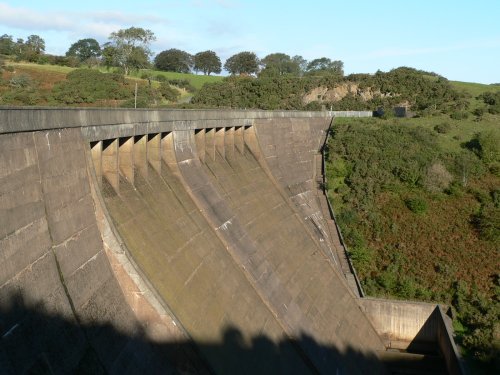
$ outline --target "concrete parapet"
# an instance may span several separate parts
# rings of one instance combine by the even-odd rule
[[[81,128],[88,141],[94,141],[136,135],[149,134],[189,128],[193,129],[225,127],[251,125],[254,119],[285,118],[303,118],[332,117],[326,112],[286,111],[238,110],[178,110],[118,109],[95,108],[89,109],[41,107],[32,107],[28,110],[24,107],[0,107],[0,134],[33,131],[68,128]]]

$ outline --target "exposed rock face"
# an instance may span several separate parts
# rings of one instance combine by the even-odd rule
[[[383,94],[378,90],[374,90],[370,87],[364,88],[360,88],[357,83],[349,82],[344,82],[333,88],[322,86],[315,88],[303,97],[303,103],[306,104],[316,101],[321,102],[338,102],[348,95],[359,96],[364,101],[368,101],[378,96],[381,97],[393,96],[390,94]]]

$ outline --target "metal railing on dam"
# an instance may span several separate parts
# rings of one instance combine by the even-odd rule
[[[326,112],[178,110],[36,109],[0,109],[0,270],[0,367],[6,374],[31,371],[136,373],[184,371],[190,373],[335,373],[344,374],[385,373],[380,355],[386,345],[338,266],[333,235],[323,214],[324,197],[318,186],[318,159],[332,117]]]

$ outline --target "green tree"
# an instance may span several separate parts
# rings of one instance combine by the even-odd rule
[[[32,62],[36,62],[39,58],[45,51],[45,42],[40,36],[36,35],[30,35],[25,42],[23,39],[19,38],[15,44],[15,49],[14,53],[18,59],[26,60]]]
[[[108,49],[106,58],[111,57],[114,64],[112,65],[121,67],[124,71],[125,75],[129,74],[130,70],[143,68],[148,65],[151,52],[149,48],[150,43],[157,39],[151,30],[135,27],[131,27],[127,29],[121,29],[110,34],[109,38],[111,43],[105,47],[113,47],[114,50]]]
[[[195,54],[194,59],[194,71],[202,71],[206,75],[210,75],[211,72],[219,74],[221,71],[221,61],[214,51],[207,50],[199,53]]]
[[[182,73],[189,73],[193,64],[193,57],[187,52],[177,49],[173,48],[168,50],[163,51],[156,56],[154,62],[156,68],[160,70],[167,71]]]
[[[84,62],[88,61],[93,58],[98,58],[101,54],[101,49],[99,43],[95,39],[89,38],[81,39],[76,42],[72,44],[66,53],[67,58],[71,56],[78,58],[79,62]]]
[[[25,43],[29,50],[36,54],[41,54],[45,52],[45,43],[44,39],[37,35],[29,35]]]
[[[238,53],[232,56],[226,61],[224,65],[224,69],[228,71],[231,75],[252,74],[256,74],[259,70],[259,61],[255,53],[246,51]]]
[[[117,59],[116,57],[117,51],[116,47],[113,46],[109,43],[104,44],[101,54],[102,56],[102,62],[105,67],[109,70],[112,67],[116,65],[115,62]]]
[[[261,60],[261,64],[265,67],[261,74],[268,75],[282,75],[289,74],[298,76],[300,72],[300,68],[299,61],[294,61],[289,55],[282,53],[274,53],[268,55]]]
[[[11,35],[3,34],[5,35],[0,36],[0,54],[6,55],[10,55],[14,54],[15,50],[15,44]]]
[[[500,137],[498,133],[491,131],[477,133],[471,142],[472,144],[473,150],[485,163],[489,163],[494,162],[500,160]]]
[[[24,39],[20,38],[17,38],[15,43],[14,46],[14,55],[15,55],[17,59],[22,59],[24,55],[24,52],[26,48],[26,46],[24,42]]]
[[[306,71],[308,63],[306,59],[299,55],[296,55],[292,57],[292,62],[294,62],[299,68],[299,75],[302,76]]]
[[[324,57],[312,60],[307,66],[307,72],[310,74],[319,75],[323,75],[331,74],[343,76],[343,62],[339,60],[332,61],[331,59]]]

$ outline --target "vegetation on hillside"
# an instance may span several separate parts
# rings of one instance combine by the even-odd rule
[[[500,130],[497,117],[489,117],[480,121],[452,121],[443,117],[429,119],[373,119],[362,120],[335,119],[328,147],[328,190],[353,261],[368,295],[444,302],[452,305],[457,313],[462,344],[473,357],[486,361],[494,360],[500,353],[500,279],[499,275],[500,223]],[[474,126],[477,132],[471,136],[468,130]]]
[[[318,69],[311,67],[310,73],[304,76],[282,75],[272,76],[264,75],[258,78],[244,77],[230,77],[220,82],[205,86],[193,99],[193,103],[217,107],[232,108],[289,109],[310,109],[317,110],[323,107],[335,110],[375,110],[383,107],[387,111],[392,111],[392,107],[401,104],[409,106],[414,112],[423,115],[460,112],[468,109],[468,101],[466,96],[458,91],[443,77],[433,77],[429,78],[428,74],[409,68],[398,68],[386,73],[379,71],[373,75],[363,74],[355,74],[343,77],[341,73],[341,66],[335,68],[334,61],[324,65],[333,67],[327,68],[318,63]],[[315,88],[322,87],[326,90],[332,90],[341,85],[356,86],[356,92],[350,92],[339,99],[330,99],[320,96],[311,101],[305,101],[304,97]],[[317,74],[328,69],[332,70],[327,75]],[[360,92],[370,93],[369,97],[363,96]]]

